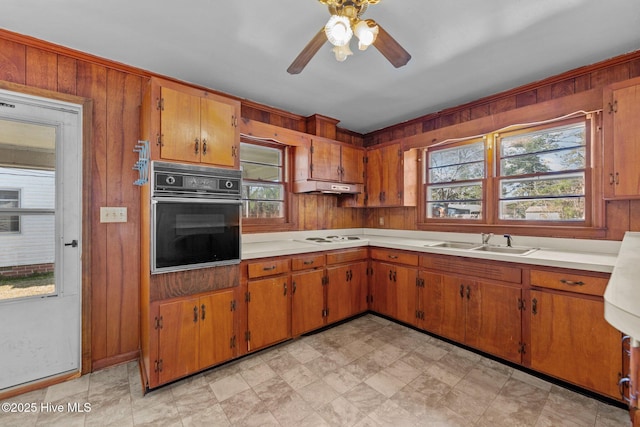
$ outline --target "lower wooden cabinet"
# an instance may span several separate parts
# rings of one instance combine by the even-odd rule
[[[325,323],[325,274],[323,269],[292,273],[291,275],[292,289],[292,335],[297,336],[306,332],[322,327]]]
[[[622,368],[621,334],[606,322],[603,316],[604,306],[601,299],[537,290],[531,290],[530,314],[531,342],[529,351],[531,359],[530,368],[570,382],[590,390],[620,399],[619,389],[617,384]]]
[[[326,271],[326,320],[328,324],[336,322],[347,318],[367,310],[367,277],[366,275],[367,261],[360,261],[355,263],[328,267]]]
[[[257,280],[249,281],[247,285],[247,323],[248,329],[246,338],[248,351],[256,350],[287,339],[291,337],[290,327],[291,309],[289,295],[291,287],[289,274]]]
[[[233,358],[235,354],[234,315],[235,306],[234,302],[234,292],[230,290],[210,294],[199,297],[189,298],[160,303],[158,307],[158,357],[156,361],[154,371],[158,373],[157,384],[163,384]],[[154,380],[152,386],[156,385]]]

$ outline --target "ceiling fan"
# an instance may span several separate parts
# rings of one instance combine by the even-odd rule
[[[398,68],[403,66],[411,59],[411,55],[377,23],[370,19],[362,20],[361,17],[370,5],[378,4],[380,0],[317,0],[328,7],[331,17],[324,27],[316,34],[295,59],[286,71],[291,74],[299,74],[327,40],[334,46],[333,51],[337,60],[341,62],[352,54],[348,44],[354,34],[359,40],[358,46],[360,50],[364,50],[372,43],[384,57],[388,59],[394,67]]]

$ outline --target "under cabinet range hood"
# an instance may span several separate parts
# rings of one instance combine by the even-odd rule
[[[293,181],[293,193],[312,193],[335,194],[358,194],[363,192],[363,185],[361,184],[337,183],[333,182],[309,180],[305,180],[301,181]]]

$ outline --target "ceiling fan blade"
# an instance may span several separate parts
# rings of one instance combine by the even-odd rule
[[[311,40],[304,48],[291,64],[287,70],[288,73],[293,74],[298,74],[301,72],[311,59],[325,43],[327,40],[327,38],[323,27]]]
[[[398,68],[404,66],[411,59],[411,55],[387,32],[378,24],[378,34],[373,44],[384,57],[391,62],[394,67]]]

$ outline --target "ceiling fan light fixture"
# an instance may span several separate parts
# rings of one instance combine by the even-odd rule
[[[369,26],[369,22],[365,20],[360,20],[354,27],[354,33],[359,41],[358,46],[361,51],[365,50],[375,41],[378,34],[379,29],[377,25]]]
[[[341,46],[334,46],[332,50],[334,54],[336,59],[338,62],[342,62],[346,60],[348,56],[354,55],[350,48],[348,43],[347,45]]]
[[[335,46],[344,46],[348,44],[353,35],[349,18],[345,16],[333,15],[331,17],[325,26],[325,33],[330,43]]]

